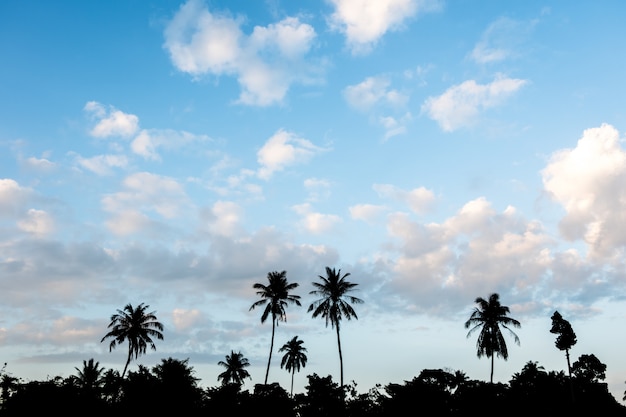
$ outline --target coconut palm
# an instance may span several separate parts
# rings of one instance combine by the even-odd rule
[[[265,378],[265,384],[267,384],[273,349],[275,329],[279,321],[286,321],[286,313],[285,309],[289,303],[294,303],[299,306],[302,304],[299,302],[300,296],[288,293],[299,286],[297,283],[288,283],[286,276],[286,271],[278,272],[274,271],[267,274],[268,286],[261,283],[254,283],[253,288],[259,290],[255,293],[262,298],[251,305],[250,310],[264,305],[266,306],[261,316],[261,323],[264,323],[271,315],[272,323],[272,332],[269,356]]]
[[[231,351],[231,354],[225,357],[226,361],[219,361],[217,365],[223,366],[226,370],[218,375],[217,379],[222,381],[222,385],[226,385],[231,383],[241,385],[244,383],[245,378],[252,378],[246,369],[250,364],[247,358],[245,358],[241,352],[237,352]]]
[[[101,387],[104,381],[103,376],[104,368],[99,367],[99,362],[94,362],[93,357],[87,361],[83,360],[83,369],[75,368],[77,372],[76,379],[78,386],[86,390],[91,391]]]
[[[305,367],[307,362],[306,349],[302,346],[304,341],[300,340],[299,341],[296,335],[279,349],[279,352],[286,352],[282,358],[281,364],[281,368],[285,368],[286,370],[291,372],[291,396],[293,396],[293,384],[295,371],[300,371],[301,367]]]
[[[319,275],[321,282],[313,282],[313,286],[317,288],[309,293],[321,297],[309,306],[308,312],[313,312],[312,317],[315,318],[319,316],[323,317],[326,322],[326,326],[331,325],[331,327],[336,329],[337,340],[340,364],[340,384],[343,389],[343,364],[340,334],[340,323],[343,318],[349,320],[352,318],[358,319],[357,315],[350,303],[354,304],[363,303],[363,300],[353,296],[348,295],[358,284],[350,282],[346,280],[350,273],[341,274],[341,269],[337,270],[326,266],[326,277]]]
[[[507,316],[510,311],[509,307],[500,305],[499,294],[493,292],[487,300],[479,297],[474,300],[477,305],[469,318],[465,323],[465,328],[469,328],[473,326],[467,334],[468,337],[477,330],[481,329],[477,342],[477,355],[479,358],[484,355],[491,359],[491,367],[490,382],[493,384],[494,355],[501,356],[504,360],[508,360],[508,352],[505,340],[500,329],[500,326],[508,330],[510,334],[514,337],[515,342],[519,345],[519,337],[507,326],[512,326],[517,328],[521,327],[520,322],[512,318]]]
[[[152,338],[163,340],[163,325],[157,319],[155,312],[147,312],[149,306],[142,303],[135,308],[129,303],[121,310],[117,309],[117,313],[112,315],[108,327],[111,330],[102,338],[101,343],[108,338],[112,339],[109,346],[110,352],[119,344],[128,341],[128,353],[127,360],[122,373],[121,378],[123,378],[133,355],[136,360],[141,354],[146,354],[147,347],[149,344],[152,350],[156,350],[156,346]]]

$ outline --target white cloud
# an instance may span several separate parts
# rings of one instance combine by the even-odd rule
[[[351,106],[361,110],[368,110],[377,104],[382,102],[397,106],[404,106],[408,100],[407,96],[393,89],[389,89],[390,81],[388,78],[381,76],[376,77],[369,77],[360,83],[346,87],[343,92],[344,97]]]
[[[55,163],[45,158],[30,157],[22,162],[25,166],[34,171],[48,173],[54,170],[57,166]]]
[[[115,216],[107,224],[116,234],[125,234],[134,233],[141,230],[150,222],[147,213],[157,213],[161,218],[170,219],[180,216],[184,207],[189,204],[188,198],[182,186],[173,179],[146,172],[141,172],[130,175],[124,179],[122,185],[123,191],[107,195],[102,198],[103,209]]]
[[[173,310],[172,315],[172,321],[177,331],[183,331],[188,329],[200,322],[203,319],[201,311],[197,309],[193,309],[189,310],[177,308]]]
[[[50,214],[42,210],[33,209],[29,209],[26,214],[26,217],[18,221],[18,226],[21,230],[40,236],[46,235],[50,233],[54,230],[54,221],[50,215]]]
[[[441,95],[436,97],[429,97],[422,106],[422,111],[439,124],[444,131],[449,132],[472,125],[481,111],[498,105],[526,84],[527,80],[507,78],[499,75],[494,81],[488,84],[478,84],[473,79],[451,87]]]
[[[96,125],[91,129],[90,134],[95,137],[104,138],[113,136],[130,137],[135,134],[138,129],[139,123],[138,117],[131,114],[127,114],[112,107],[106,108],[101,104],[92,100],[85,105],[84,110],[97,120]]]
[[[414,16],[420,11],[433,11],[439,9],[439,1],[401,0],[381,0],[377,1],[361,0],[329,0],[335,9],[329,20],[330,27],[346,35],[346,42],[353,54],[364,54],[370,52],[379,39],[389,31],[402,29],[406,21]]]
[[[246,36],[241,30],[241,19],[215,14],[206,9],[200,1],[191,0],[183,5],[165,29],[165,45],[175,66],[182,71],[198,77],[207,74],[218,75],[231,75],[237,77],[242,90],[238,102],[249,105],[266,106],[281,102],[292,84],[298,82],[307,82],[314,69],[303,62],[303,58],[309,50],[316,35],[313,27],[293,17],[288,17],[277,23],[264,27],[256,26],[250,36]]]
[[[315,234],[319,234],[329,232],[338,224],[342,221],[340,217],[336,215],[313,212],[309,203],[293,206],[294,211],[299,214],[302,218],[300,223],[303,228],[310,233]]]
[[[242,232],[240,222],[243,212],[242,208],[236,203],[228,201],[218,201],[211,208],[212,220],[209,226],[211,232],[222,236],[233,237],[240,235]]]
[[[131,150],[136,154],[150,160],[160,161],[161,157],[158,151],[159,148],[170,149],[174,149],[193,142],[200,141],[206,141],[210,139],[205,135],[197,135],[184,131],[177,131],[169,129],[144,129],[131,141]]]
[[[257,159],[260,166],[258,172],[258,176],[263,179],[269,179],[274,173],[294,164],[306,162],[312,157],[323,150],[305,139],[299,137],[295,134],[281,129],[274,134],[263,146],[257,153]]]
[[[554,243],[538,222],[525,220],[514,208],[510,207],[498,213],[486,199],[480,198],[467,203],[453,216],[440,223],[421,224],[410,220],[409,214],[395,213],[388,217],[388,229],[391,236],[399,241],[399,255],[393,266],[397,276],[391,284],[395,291],[415,303],[414,307],[421,310],[432,310],[441,308],[439,295],[445,290],[446,295],[444,303],[457,304],[469,294],[487,294],[491,292],[515,291],[519,297],[531,297],[533,292],[547,284],[553,259],[550,249]]]
[[[370,117],[375,123],[384,127],[385,131],[384,139],[387,140],[392,137],[406,132],[406,124],[412,119],[412,115],[404,110],[409,99],[407,95],[395,89],[390,88],[391,81],[385,76],[376,76],[367,78],[359,84],[348,86],[343,91],[343,96],[349,105],[361,111],[367,112],[371,112]],[[395,116],[385,114],[387,110],[405,113]]]
[[[432,206],[435,200],[434,194],[431,190],[421,187],[408,191],[403,190],[388,184],[374,184],[373,189],[382,197],[391,199],[402,202],[409,206],[412,211],[417,214],[422,214],[428,211]]]
[[[527,22],[518,21],[507,17],[501,17],[490,24],[483,34],[480,41],[476,45],[470,54],[470,58],[479,64],[483,64],[497,62],[517,56],[520,52],[517,50],[528,37],[536,22],[535,21]]]
[[[15,180],[9,179],[0,179],[0,216],[16,216],[21,211],[32,195],[32,190],[20,186]]]
[[[77,163],[84,168],[99,175],[109,175],[113,172],[112,168],[125,168],[128,164],[128,160],[126,156],[122,155],[99,155],[94,157],[88,158],[77,157]]]
[[[561,150],[553,154],[547,166],[542,172],[543,183],[546,191],[565,209],[565,215],[560,223],[560,230],[564,237],[570,240],[583,239],[589,246],[591,257],[609,258],[623,252],[626,246],[626,232],[623,226],[626,215],[626,188],[626,153],[621,145],[618,131],[612,125],[604,124],[599,127],[585,130],[575,148]]]
[[[384,206],[368,204],[359,204],[349,207],[350,214],[353,219],[361,220],[370,223],[372,223],[379,219],[381,215],[388,209]]]

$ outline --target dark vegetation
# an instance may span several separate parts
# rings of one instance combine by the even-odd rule
[[[311,293],[319,297],[307,310],[315,317],[320,317],[336,331],[340,368],[340,383],[333,381],[332,376],[321,377],[314,373],[308,374],[304,392],[293,394],[293,377],[308,363],[303,341],[294,336],[277,351],[283,353],[280,367],[291,373],[291,384],[289,392],[277,383],[267,383],[271,362],[276,327],[279,321],[286,321],[286,307],[290,304],[300,305],[299,296],[289,293],[299,285],[288,283],[285,271],[268,273],[268,284],[254,284],[259,300],[249,309],[264,306],[260,322],[272,319],[272,334],[265,383],[255,385],[251,391],[243,388],[250,375],[246,369],[250,364],[241,352],[232,351],[217,363],[225,369],[217,376],[218,386],[202,387],[189,361],[168,357],[152,368],[139,365],[137,371],[127,371],[132,359],[146,353],[147,347],[156,350],[154,339],[163,340],[163,326],[144,303],[134,307],[130,304],[111,316],[109,331],[100,341],[110,340],[110,350],[127,343],[128,354],[122,375],[116,370],[103,368],[93,359],[85,360],[72,376],[49,378],[44,381],[23,381],[6,371],[6,366],[0,370],[0,417],[35,415],[83,416],[110,415],[126,416],[171,414],[189,416],[235,416],[269,414],[275,417],[323,417],[330,416],[353,417],[380,417],[414,415],[459,416],[502,413],[516,416],[581,415],[626,416],[626,408],[611,395],[604,381],[606,367],[594,354],[583,354],[571,365],[570,350],[578,341],[570,323],[555,310],[550,332],[557,335],[555,346],[566,353],[567,371],[547,371],[536,362],[530,361],[506,383],[493,383],[494,357],[508,359],[508,351],[501,329],[507,330],[517,344],[519,340],[509,327],[521,327],[518,321],[508,316],[509,308],[500,304],[498,293],[476,298],[476,307],[465,324],[469,337],[477,331],[477,357],[485,356],[491,360],[491,381],[470,380],[461,370],[425,369],[411,380],[376,386],[366,393],[359,393],[355,383],[344,384],[340,331],[341,319],[359,318],[352,306],[364,301],[349,294],[357,285],[346,280],[349,275],[326,267],[326,276],[320,276]]]

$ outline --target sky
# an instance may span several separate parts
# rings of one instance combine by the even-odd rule
[[[304,342],[309,362],[295,375],[294,391],[303,392],[311,373],[339,381],[339,358],[334,330],[306,310],[317,298],[309,293],[327,267],[340,269],[356,287],[358,319],[340,323],[345,383],[354,382],[358,391],[410,380],[424,369],[461,370],[471,379],[489,381],[490,360],[476,356],[476,338],[464,326],[479,298],[495,293],[519,323],[519,347],[505,331],[510,358],[495,360],[494,381],[507,382],[531,360],[548,371],[567,371],[565,353],[556,349],[550,316],[557,310],[570,322],[579,340],[571,351],[572,363],[582,354],[594,354],[607,368],[605,383],[620,403],[626,387],[626,330],[626,159],[625,6],[624,2],[413,0],[188,0],[114,0],[106,2],[20,0],[0,2],[0,362],[7,363],[5,371],[26,381],[73,375],[91,357],[107,368],[124,369],[125,348],[110,350],[102,341],[111,315],[128,304],[146,303],[164,325],[164,340],[129,367],[152,366],[166,358],[187,359],[202,387],[218,386],[219,362],[232,351],[241,352],[251,363],[244,390],[264,381],[271,337],[271,321],[261,322],[261,310],[249,308],[258,298],[252,285],[267,282],[267,273],[285,270],[303,306],[287,306],[287,320],[277,327],[269,379],[289,390],[290,373],[280,367],[280,347],[295,335]]]

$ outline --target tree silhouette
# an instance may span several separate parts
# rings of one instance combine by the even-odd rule
[[[358,319],[357,314],[349,303],[358,304],[364,301],[354,296],[348,295],[358,284],[349,282],[345,279],[351,274],[346,272],[342,277],[340,268],[337,272],[334,268],[326,267],[326,277],[318,276],[322,282],[313,282],[313,286],[317,288],[309,293],[321,297],[309,306],[308,312],[313,311],[312,317],[315,318],[319,316],[325,318],[326,326],[330,325],[336,329],[337,340],[340,363],[340,385],[343,389],[343,364],[340,334],[340,322],[345,317],[348,321],[352,318]]]
[[[99,367],[99,362],[94,362],[93,357],[87,361],[83,360],[83,369],[75,368],[77,372],[76,379],[77,385],[84,390],[89,391],[94,391],[100,388],[103,383],[103,376],[104,368]]]
[[[574,332],[569,322],[563,318],[559,312],[555,311],[552,316],[552,326],[550,330],[551,333],[558,334],[555,344],[559,350],[565,350],[568,369],[568,373],[571,379],[572,370],[569,351],[577,342],[576,334]]]
[[[117,309],[117,313],[112,315],[108,326],[111,330],[101,339],[101,343],[108,338],[112,339],[109,346],[110,352],[119,344],[128,341],[128,354],[126,363],[121,376],[123,378],[130,362],[133,356],[137,359],[141,354],[145,354],[149,344],[153,351],[157,349],[152,337],[163,341],[163,325],[157,319],[154,312],[146,312],[149,306],[142,303],[135,308],[129,303],[121,310]]]
[[[237,352],[231,351],[231,355],[226,355],[226,361],[219,361],[217,365],[223,366],[226,370],[218,375],[217,379],[222,381],[222,385],[233,384],[241,386],[244,382],[245,378],[252,378],[245,368],[250,365],[248,359],[244,357],[241,352]]]
[[[265,379],[265,384],[267,384],[272,355],[274,340],[275,328],[279,321],[286,321],[286,313],[285,309],[289,303],[294,303],[300,306],[300,296],[289,294],[290,291],[298,287],[298,283],[288,283],[286,276],[286,271],[278,272],[274,271],[267,274],[268,285],[257,283],[253,284],[253,288],[259,290],[255,293],[262,298],[251,305],[250,310],[260,306],[266,305],[261,317],[261,323],[264,323],[270,315],[272,319],[272,332],[270,349]]]
[[[295,371],[300,371],[301,367],[305,367],[307,362],[306,349],[302,346],[304,341],[300,340],[299,341],[296,335],[279,349],[279,352],[286,352],[282,358],[281,363],[281,368],[285,368],[286,370],[291,372],[291,396],[293,396],[293,384]]]
[[[509,307],[500,305],[499,294],[494,293],[489,296],[488,301],[481,297],[475,298],[475,303],[479,305],[474,309],[470,317],[464,324],[465,328],[469,328],[473,326],[467,334],[468,337],[477,330],[481,329],[477,342],[477,355],[479,358],[484,355],[491,359],[491,367],[490,382],[493,383],[494,355],[501,356],[504,360],[508,360],[508,352],[505,340],[500,329],[500,326],[508,330],[510,334],[514,337],[515,342],[519,345],[519,338],[508,326],[519,328],[522,325],[516,320],[507,316],[510,311]]]

